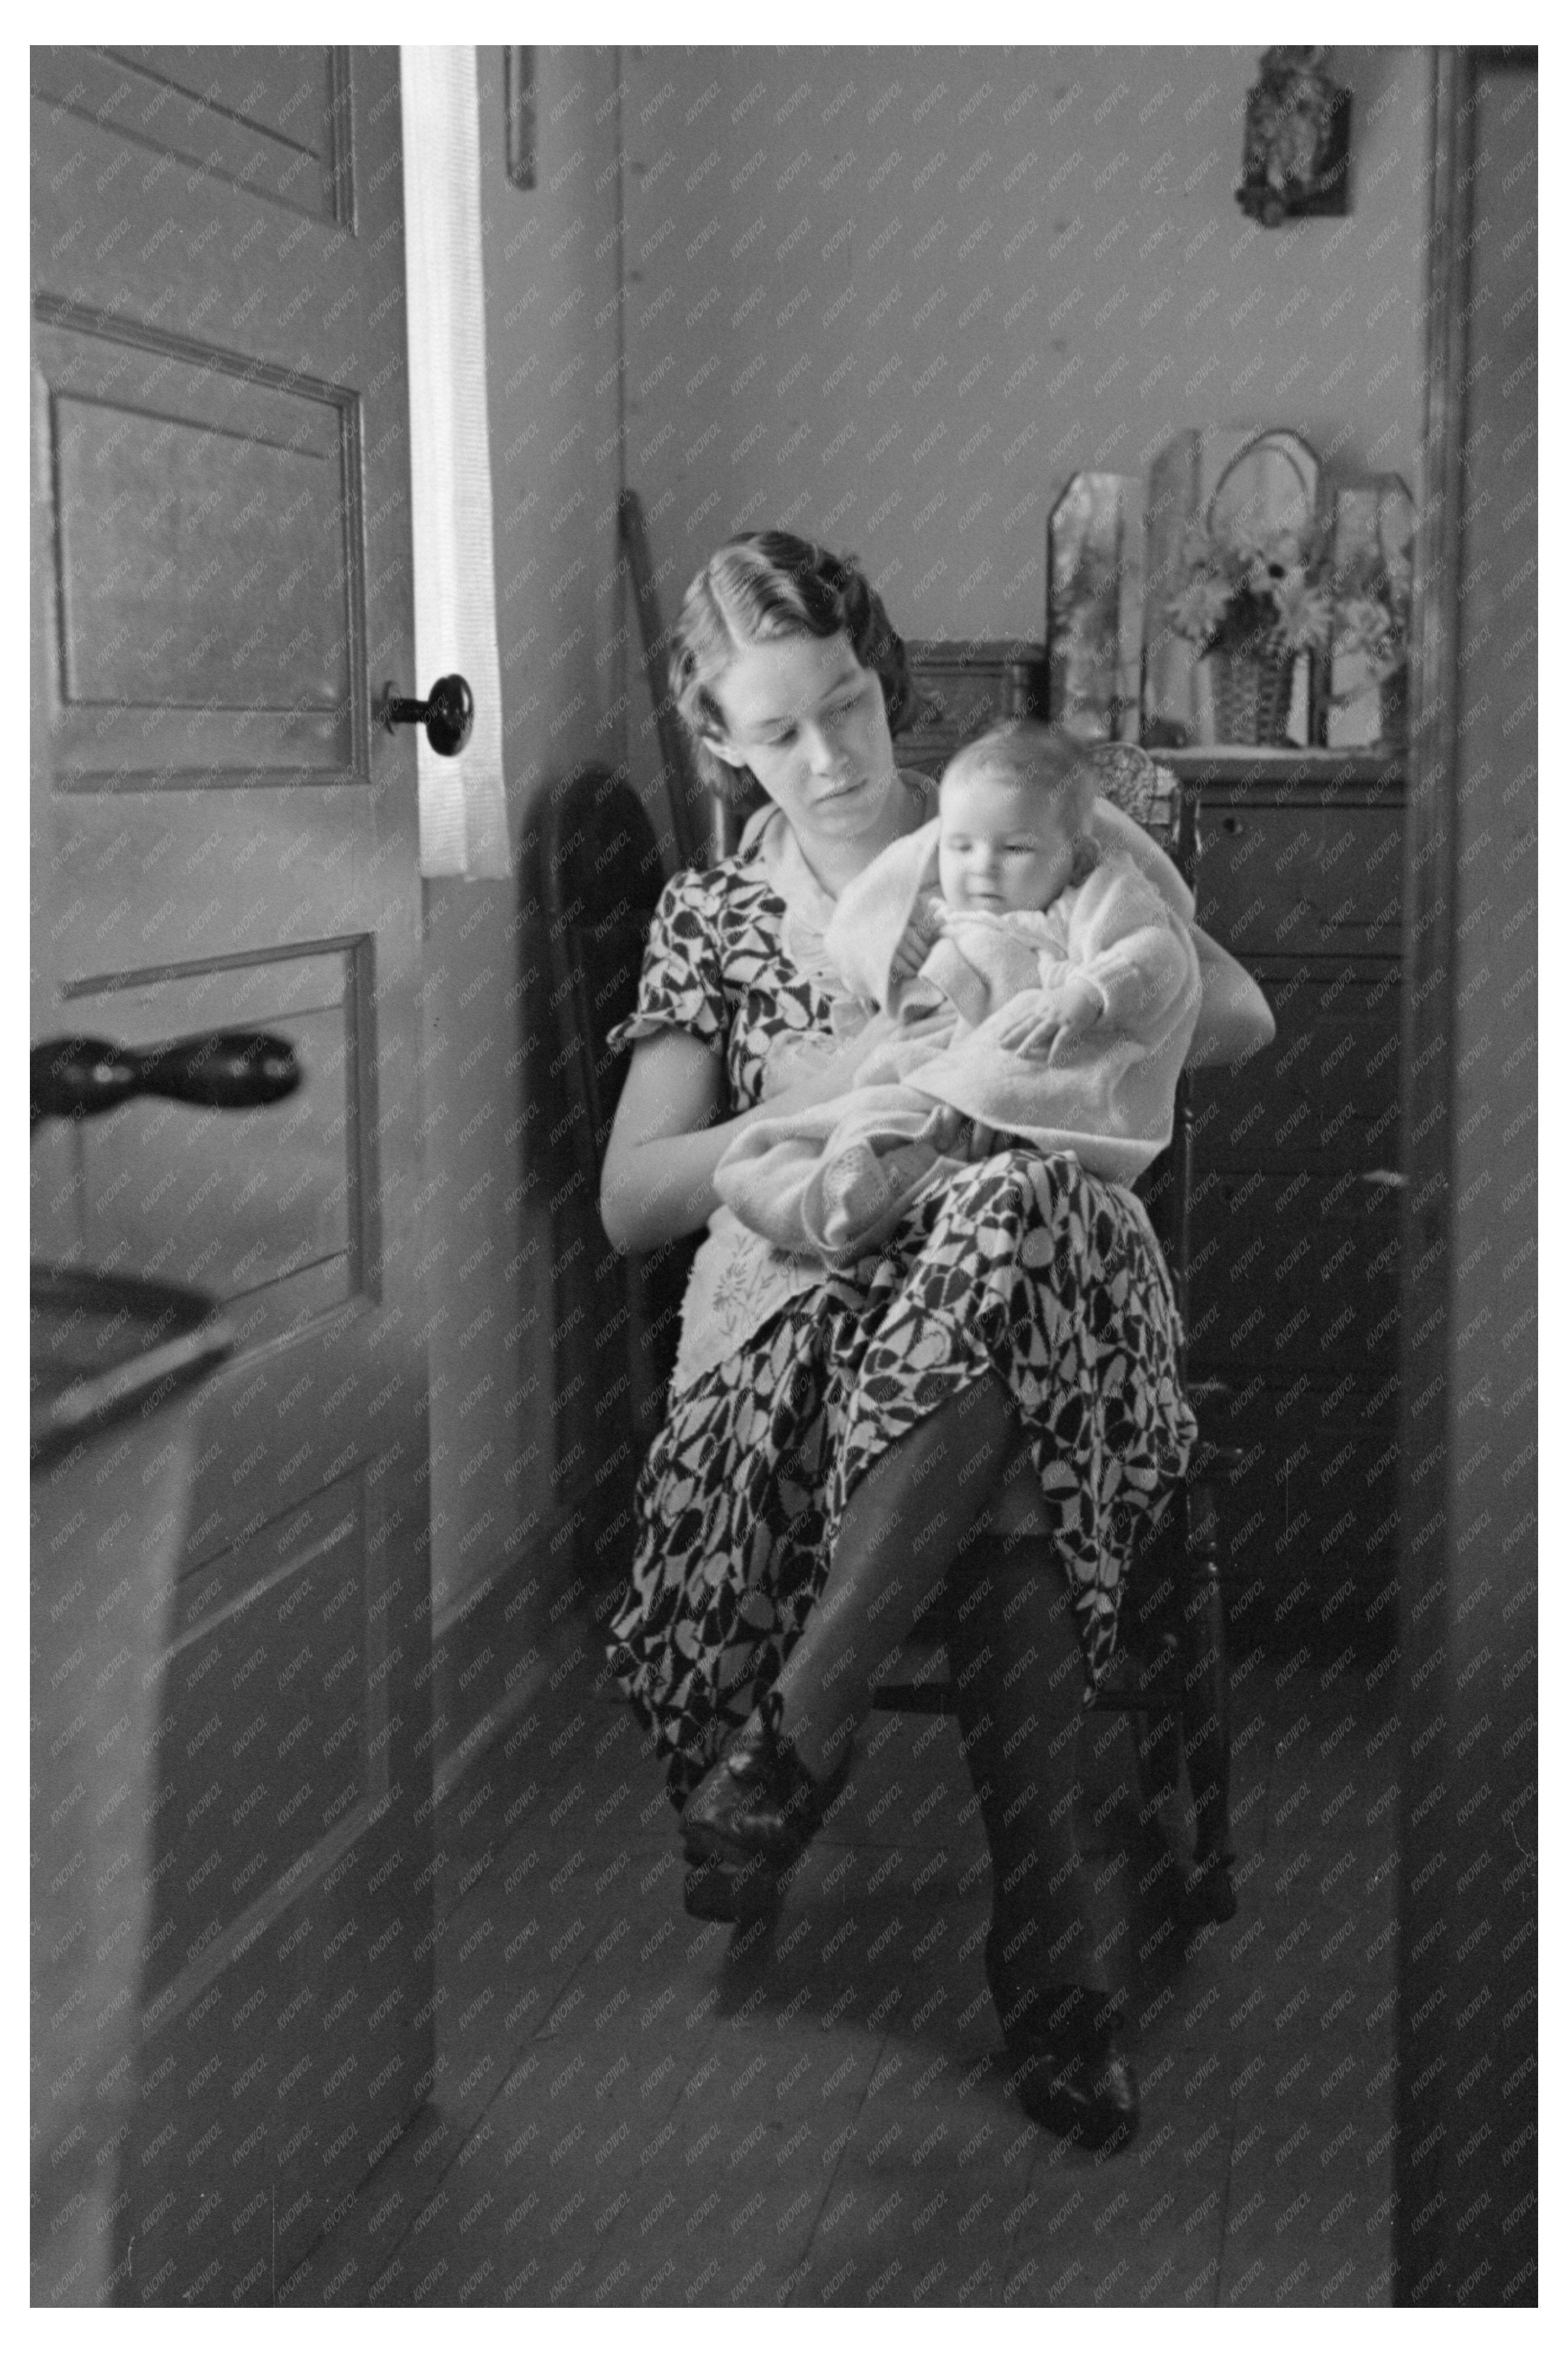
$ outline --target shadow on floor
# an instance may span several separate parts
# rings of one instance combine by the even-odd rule
[[[743,1932],[689,1921],[663,1778],[586,1634],[531,1714],[441,1808],[437,2065],[428,2101],[279,2297],[299,2305],[1381,2305],[1390,2300],[1394,1932],[1394,1676],[1374,1662],[1250,1654],[1233,1679],[1238,1916],[1183,1946],[1158,1855],[1139,1839],[1132,1727],[1114,1716],[1085,1719],[1083,1840],[1119,1894],[1131,2042],[1142,2087],[1142,2130],[1131,2152],[1097,2161],[1032,2126],[1009,2094],[982,1968],[989,1867],[952,1723],[940,1716],[875,1715],[862,1733],[853,1784],[805,1859],[776,1922]]]

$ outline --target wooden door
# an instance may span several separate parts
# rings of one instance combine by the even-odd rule
[[[427,2088],[432,2039],[426,1349],[417,1226],[420,914],[413,741],[374,724],[372,698],[385,678],[414,692],[398,81],[395,49],[33,50],[34,604],[33,1029],[142,1042],[244,1021],[292,1039],[307,1075],[294,1101],[247,1116],[137,1104],[45,1144],[37,1254],[193,1282],[228,1302],[240,1346],[205,1406],[191,1535],[178,1577],[152,1788],[155,1895],[144,1973],[142,2100],[121,2165],[122,2300],[268,2301]]]

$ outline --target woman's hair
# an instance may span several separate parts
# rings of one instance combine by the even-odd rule
[[[694,745],[702,781],[733,805],[745,803],[759,790],[750,770],[721,761],[710,746],[725,726],[715,691],[731,662],[742,649],[794,638],[827,639],[842,632],[862,667],[881,681],[889,729],[894,733],[915,713],[917,701],[903,645],[891,625],[880,599],[853,556],[842,558],[792,533],[777,530],[739,535],[720,547],[690,585],[671,636],[668,678],[677,710]]]
[[[1092,748],[1062,726],[1022,718],[999,722],[960,749],[943,770],[942,785],[957,776],[991,776],[1017,784],[1039,794],[1059,808],[1064,827],[1075,848],[1071,881],[1079,883],[1098,865],[1100,852],[1091,830],[1092,809],[1099,791]]]

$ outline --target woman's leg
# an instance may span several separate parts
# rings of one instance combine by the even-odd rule
[[[1046,1525],[1027,1439],[1020,1440],[1007,1395],[994,1377],[986,1377],[926,1419],[879,1459],[847,1506],[828,1577],[778,1682],[786,1729],[806,1767],[820,1780],[837,1768],[887,1659],[939,1595],[962,1540],[983,1515],[995,1535],[1045,1534]]]
[[[1098,2148],[1124,2146],[1136,2129],[1139,2094],[1117,2043],[1109,1957],[1114,1929],[1077,1848],[1074,1818],[1084,1663],[1068,1588],[1051,1539],[1027,1527],[1032,1507],[1016,1477],[1016,1423],[1001,1385],[984,1378],[919,1425],[879,1460],[847,1507],[829,1577],[776,1686],[783,1730],[815,1783],[826,1781],[845,1757],[854,1725],[868,1709],[876,1666],[945,1587],[948,1642],[966,1762],[979,1799],[993,1868],[993,1914],[985,1967],[1023,2105],[1034,2120]],[[779,1803],[765,1777],[754,1794],[743,1780],[739,1797],[722,1767],[694,1799],[687,1819],[702,1859],[687,1901],[701,1916],[737,1917],[760,1905],[773,1884],[762,1850],[747,1866],[720,1862],[725,1822],[761,1808],[773,1837],[802,1793]],[[994,1502],[994,1517],[1025,1524],[1020,1533],[987,1529],[959,1546]],[[809,1835],[810,1808],[801,1807],[799,1838]]]
[[[1082,1710],[1083,1659],[1068,1587],[1047,1538],[987,1536],[977,1541],[973,1564],[953,1577],[948,1611],[948,1643],[965,1757],[980,1803],[994,1868],[994,1921],[988,1963],[1005,2028],[1013,2022],[1009,2010],[1046,1983],[1071,1982],[1108,1992],[1108,1926],[1076,1843],[1077,1732]]]
[[[1076,1842],[1077,1749],[1084,1668],[1068,1586],[1051,1541],[1034,1534],[1005,1537],[993,1532],[980,1538],[951,1577],[947,1642],[965,1757],[981,1808],[993,1869],[992,1922],[985,1952],[987,1976],[1025,2108],[1036,2120],[1096,2147],[1124,2146],[1137,2126],[1136,2083],[1113,2038],[1117,2016],[1110,1957],[1119,1926]]]
[[[921,1424],[876,1464],[847,1508],[830,1576],[780,1680],[784,1727],[818,1780],[841,1762],[886,1649],[902,1638],[945,1583],[947,1638],[965,1758],[980,1805],[992,1863],[993,1913],[985,1956],[987,1976],[1024,2107],[1037,2122],[1097,2147],[1124,2147],[1136,2131],[1139,2093],[1117,2042],[1110,1954],[1119,1925],[1079,1852],[1074,1818],[1084,1663],[1068,1582],[1041,1516],[1037,1479],[1005,1390],[988,1377]]]
[[[1018,1437],[1015,1424],[1016,1450],[1005,1467],[986,1521],[991,1533],[1000,1535],[1048,1535],[1049,1528],[1041,1500],[1039,1483],[1034,1469],[1032,1446],[1027,1436]]]
[[[777,1873],[799,1854],[834,1795],[856,1725],[868,1710],[877,1669],[930,1605],[940,1602],[959,1545],[995,1495],[999,1467],[1011,1460],[1016,1430],[1007,1393],[994,1377],[986,1374],[912,1427],[874,1461],[844,1508],[827,1576],[778,1678],[721,1760],[693,1791],[681,1815],[689,1873],[685,1903],[695,1916],[729,1919],[747,1916],[771,1901]]]
[[[940,1598],[962,1539],[997,1497],[998,1463],[1012,1461],[1017,1431],[1007,1393],[994,1376],[985,1376],[924,1419],[879,1458],[851,1497],[844,1512],[827,1577],[775,1686],[783,1705],[782,1726],[807,1770],[818,1782],[830,1777],[845,1757],[855,1727],[868,1712],[878,1672],[929,1606]]]

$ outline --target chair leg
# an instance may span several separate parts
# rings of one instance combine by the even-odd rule
[[[1188,1908],[1197,1919],[1221,1921],[1234,1917],[1237,1902],[1228,1867],[1233,1860],[1229,1810],[1230,1735],[1225,1616],[1217,1547],[1217,1514],[1213,1488],[1205,1480],[1194,1479],[1187,1485],[1183,1606],[1183,1734],[1188,1776],[1197,1818],[1194,1869],[1184,1892]]]
[[[1183,1750],[1181,1734],[1174,1712],[1155,1702],[1144,1712],[1140,1712],[1134,1729],[1135,1757],[1140,1796],[1140,1820],[1146,1833],[1157,1834],[1160,1816],[1179,1799]]]
[[[1184,1514],[1178,1503],[1169,1509],[1132,1566],[1122,1637],[1137,1661],[1138,1687],[1151,1694],[1149,1705],[1135,1712],[1134,1738],[1142,1828],[1157,1835],[1160,1814],[1179,1797],[1183,1757],[1182,1725],[1175,1699],[1164,1697],[1175,1679],[1170,1671],[1177,1661],[1176,1605],[1184,1598],[1183,1567]]]

